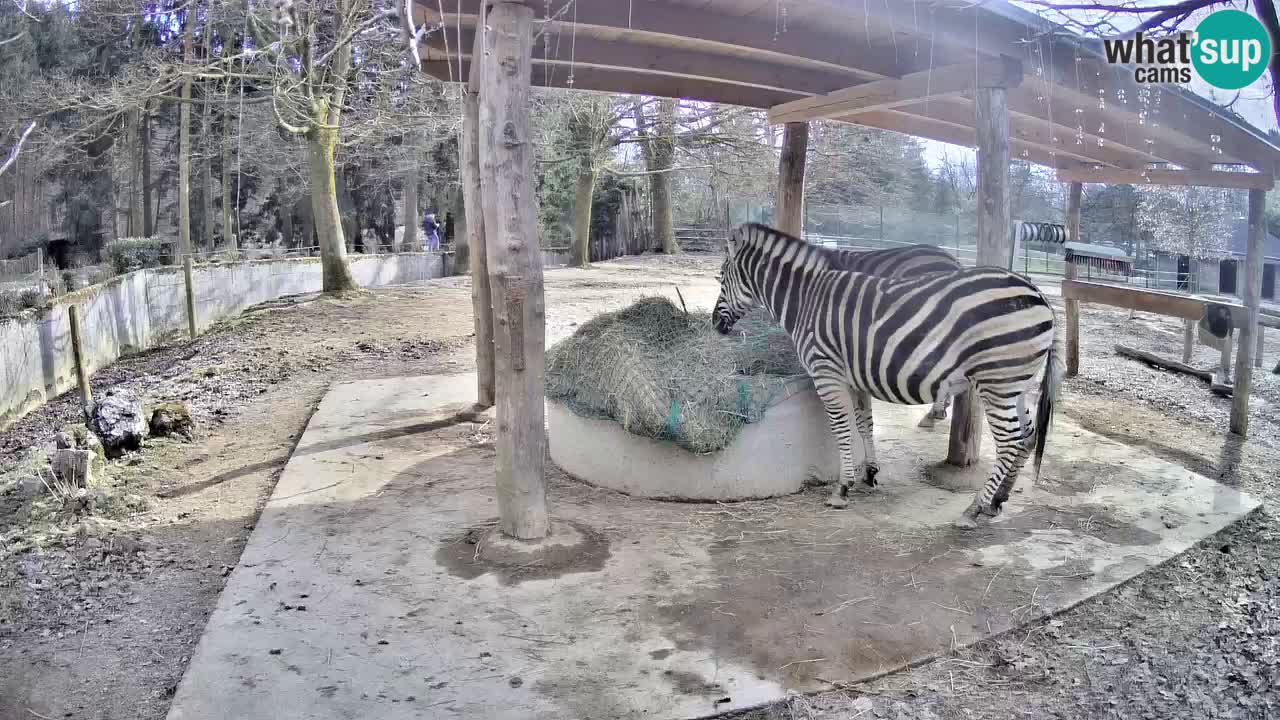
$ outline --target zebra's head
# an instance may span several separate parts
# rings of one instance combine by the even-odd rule
[[[725,250],[725,256],[719,275],[721,290],[712,314],[713,325],[719,333],[727,335],[736,323],[756,303],[741,261],[743,248],[750,228],[744,225],[731,230]]]

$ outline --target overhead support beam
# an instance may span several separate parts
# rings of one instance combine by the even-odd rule
[[[1015,87],[1023,81],[1021,63],[1009,56],[993,60],[959,64],[862,84],[776,106],[769,110],[769,122],[776,124],[834,118],[909,105],[935,98],[959,95],[983,87]]]
[[[1021,155],[1021,148],[1035,146],[1051,156],[1062,156],[1061,164],[1073,166],[1079,162],[1087,162],[1123,168],[1143,168],[1155,159],[1116,143],[1098,142],[1101,138],[1087,133],[1077,138],[1076,130],[1054,125],[1041,119],[1011,112],[1010,135],[1015,148],[1014,159],[1030,159]],[[896,111],[952,124],[966,129],[971,125],[974,111],[972,101],[967,98],[952,97],[948,98],[935,98],[922,103],[899,107]],[[848,119],[857,123],[857,115]]]
[[[1057,179],[1062,182],[1104,183],[1142,185],[1195,186],[1268,191],[1274,187],[1274,177],[1269,174],[1202,170],[1196,171],[1153,169],[1144,171],[1079,166],[1071,168],[1062,168],[1057,171]]]
[[[775,214],[775,224],[778,229],[793,236],[801,237],[803,232],[803,214],[805,173],[809,128],[806,122],[786,123],[779,164],[779,175]]]
[[[905,71],[923,70],[960,60],[960,56],[934,53],[932,46],[923,44],[908,56],[895,56],[891,42],[876,47],[867,43],[865,33],[847,34],[833,28],[827,33],[794,26],[781,33],[772,11],[767,18],[735,16],[728,22],[724,14],[693,6],[657,0],[630,3],[597,1],[580,2],[568,13],[557,13],[563,3],[551,9],[556,20],[537,19],[538,33],[551,32],[551,43],[570,44],[570,36],[578,38],[597,36],[610,41],[620,36],[638,38],[648,35],[672,36],[688,47],[720,45],[738,51],[745,47],[757,51],[762,59],[788,57],[826,64],[837,70],[859,72],[867,81],[897,76]],[[463,25],[474,26],[484,0],[447,0],[440,6],[429,0],[416,0],[419,7],[425,6],[426,16],[434,23],[441,17],[436,8],[443,8],[443,26],[451,30],[457,26],[460,14]]]
[[[532,81],[535,86],[550,84],[563,85],[571,75],[575,76],[585,68],[596,68],[618,72],[648,73],[781,91],[790,94],[802,93],[819,94],[857,82],[863,76],[854,71],[804,63],[788,64],[760,58],[758,53],[726,53],[665,43],[652,36],[639,37],[629,33],[619,33],[618,39],[577,35],[569,42],[549,42],[535,44]],[[462,32],[436,33],[428,37],[425,59],[435,61],[449,59],[456,76],[459,54],[469,60],[468,49],[474,46],[475,28],[464,28]]]
[[[976,133],[971,124],[967,126],[906,113],[900,109],[871,112],[840,120],[870,127],[874,127],[970,148],[976,145]],[[1052,154],[1050,150],[1037,145],[1011,138],[1011,146],[1017,158],[1051,168],[1073,167],[1080,164],[1095,161],[1067,153]]]
[[[577,66],[572,72],[574,90],[635,94],[730,104],[756,108],[767,108],[778,103],[804,97],[804,93],[747,86],[706,79],[646,73],[632,70],[596,68]],[[532,75],[534,87],[565,87],[571,71],[568,64],[552,63],[544,64],[535,60]],[[422,70],[436,78],[448,80],[451,71],[455,77],[459,72],[458,63],[441,60],[423,60]],[[470,59],[461,62],[461,71],[464,77],[470,72]]]

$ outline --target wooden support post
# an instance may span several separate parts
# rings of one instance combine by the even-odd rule
[[[1182,363],[1187,364],[1191,363],[1196,335],[1196,322],[1188,319],[1184,321],[1184,333],[1183,344]]]
[[[785,126],[779,164],[779,176],[776,200],[775,226],[778,230],[801,238],[803,231],[803,205],[808,133],[808,122],[788,122]]]
[[[497,494],[501,533],[520,539],[539,539],[548,535],[549,523],[545,497],[544,363],[545,319],[542,265],[540,259],[534,191],[534,149],[529,126],[533,8],[514,2],[497,2],[491,5],[486,22],[484,61],[481,70],[479,105],[479,161],[487,253],[493,305],[497,412]]]
[[[91,418],[93,402],[92,391],[89,380],[89,374],[84,356],[82,332],[78,306],[72,304],[68,309],[72,349],[76,375],[82,402],[82,409],[86,422]]]
[[[495,402],[493,323],[493,313],[485,237],[485,228],[480,171],[479,144],[480,140],[479,111],[480,71],[484,59],[483,32],[476,34],[472,57],[480,60],[470,63],[470,74],[464,98],[463,134],[461,140],[461,176],[468,251],[468,263],[471,279],[477,374],[477,405],[490,408]],[[477,27],[485,27],[482,19]]]
[[[1065,303],[1065,322],[1066,376],[1073,377],[1079,374],[1079,301],[1068,299]],[[1069,242],[1079,242],[1083,186],[1081,182],[1071,182],[1069,190],[1069,198],[1067,212],[1068,238]],[[1074,263],[1068,261],[1065,266],[1065,278],[1073,281],[1076,277],[1076,268]]]
[[[1259,327],[1264,244],[1266,235],[1265,220],[1266,191],[1261,189],[1249,190],[1248,223],[1248,245],[1242,298],[1247,309],[1247,320],[1239,330],[1239,348],[1237,353],[1235,379],[1230,426],[1231,433],[1247,438],[1249,399],[1251,391],[1255,337],[1261,338]]]
[[[1264,343],[1265,327],[1260,324],[1257,328],[1257,335],[1253,366],[1257,368],[1263,367]]]
[[[1006,87],[979,87],[975,94],[976,125],[978,142],[977,159],[977,266],[1007,267],[1011,240],[1008,171],[1010,160],[1010,122]],[[978,459],[983,427],[981,403],[975,390],[970,390],[954,399],[947,463],[961,467],[973,465]]]
[[[1221,354],[1218,373],[1219,381],[1222,384],[1227,385],[1231,384],[1232,372],[1231,373],[1232,346],[1233,335],[1229,335],[1223,340],[1220,352]]]
[[[184,260],[185,294],[186,307],[190,337],[194,340],[198,337],[197,328],[196,307],[193,274],[193,260],[189,254]]]

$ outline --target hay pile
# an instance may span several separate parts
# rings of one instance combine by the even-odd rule
[[[728,337],[715,333],[708,312],[687,313],[663,297],[649,297],[622,310],[597,316],[547,352],[546,395],[581,416],[613,419],[633,434],[672,441],[691,452],[706,453],[725,448],[744,424],[758,421],[768,407],[786,398],[797,386],[796,379],[804,376],[789,337],[761,310],[742,318]]]

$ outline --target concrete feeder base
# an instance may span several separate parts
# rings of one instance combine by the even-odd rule
[[[548,436],[551,459],[564,471],[589,484],[644,498],[690,501],[731,501],[775,497],[799,492],[811,477],[828,481],[838,477],[839,457],[820,399],[808,386],[768,409],[761,421],[744,426],[726,449],[707,454],[694,454],[673,443],[631,434],[615,421],[581,417],[559,403],[547,401]]]

